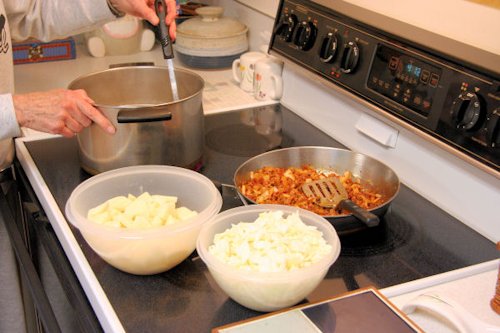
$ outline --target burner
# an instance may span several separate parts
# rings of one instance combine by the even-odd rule
[[[379,226],[362,230],[354,233],[341,236],[341,256],[362,257],[391,252],[395,249],[400,247],[407,243],[413,233],[413,227],[401,217],[395,214],[390,209],[382,219]]]
[[[210,131],[206,134],[206,143],[208,147],[222,153],[234,156],[250,157],[277,148],[281,144],[282,138],[280,132],[273,132],[268,135],[259,134],[254,126],[250,126],[242,124],[231,125],[217,128]]]

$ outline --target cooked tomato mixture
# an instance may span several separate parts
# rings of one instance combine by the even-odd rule
[[[311,166],[307,165],[300,168],[294,167],[285,168],[273,167],[264,167],[251,173],[249,180],[242,183],[240,189],[243,195],[255,202],[261,204],[281,204],[299,207],[312,211],[323,216],[330,216],[349,213],[333,208],[329,208],[318,206],[316,198],[307,196],[301,188],[304,183],[330,177],[338,177],[347,191],[349,199],[356,203],[361,207],[369,210],[377,206],[383,202],[382,195],[362,186],[359,181],[353,178],[351,173],[347,171],[341,176],[331,172],[325,172],[319,171]]]

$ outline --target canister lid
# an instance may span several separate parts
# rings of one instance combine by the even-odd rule
[[[193,37],[214,38],[219,38],[235,36],[247,32],[247,26],[233,18],[223,16],[224,10],[222,7],[216,6],[206,6],[195,9],[198,16],[187,20],[178,25],[177,32],[179,34]]]

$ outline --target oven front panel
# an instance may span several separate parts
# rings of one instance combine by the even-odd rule
[[[333,10],[305,0],[286,0],[281,3],[275,24],[271,45],[271,53],[281,56],[318,75],[324,79],[367,101],[385,113],[396,117],[416,130],[421,131],[438,140],[455,152],[477,161],[497,175],[500,170],[500,79],[493,73],[482,72],[463,64],[458,64],[437,53],[393,36],[345,16]]]

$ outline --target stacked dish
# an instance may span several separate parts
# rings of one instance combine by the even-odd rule
[[[248,28],[242,23],[230,17],[223,17],[224,8],[215,6],[200,7],[196,9],[197,16],[180,23],[177,29],[176,36],[175,50],[179,59],[186,65],[190,67],[206,69],[210,69],[230,67],[233,61],[238,58],[243,53],[248,50]]]

